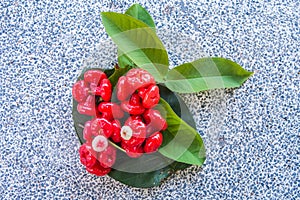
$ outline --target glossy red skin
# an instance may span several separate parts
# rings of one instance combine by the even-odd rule
[[[100,70],[89,70],[84,73],[84,81],[89,83],[93,83],[97,85],[101,82],[102,79],[107,78],[106,74]]]
[[[129,117],[133,120],[138,120],[143,121],[143,119],[141,115],[133,115]]]
[[[129,101],[130,105],[140,105],[141,107],[142,103],[142,100],[138,94],[137,93],[133,93],[131,96]]]
[[[101,163],[99,164],[105,168],[107,168],[112,167],[115,162],[116,158],[116,148],[111,145],[109,145],[105,150],[98,154],[98,161]]]
[[[111,171],[111,168],[104,168],[104,167],[100,165],[100,164],[98,160],[94,166],[89,168],[87,166],[86,170],[90,173],[98,176],[103,176],[107,174]]]
[[[95,156],[93,155],[91,146],[86,145],[88,144],[83,144],[79,149],[80,159],[81,163],[85,166],[88,167],[92,167],[96,164],[97,160]]]
[[[110,121],[104,118],[94,118],[91,122],[91,132],[93,136],[102,135],[103,135],[107,138],[108,138],[112,135],[113,129],[113,127]]]
[[[90,94],[91,92],[94,96],[95,94],[95,92],[98,86],[98,84],[92,83],[89,84]]]
[[[151,136],[147,138],[144,145],[144,149],[145,153],[149,153],[156,152],[161,145],[163,141],[163,136],[160,132],[156,132],[151,135]]]
[[[91,95],[88,95],[88,96],[85,101],[86,102],[82,102],[77,105],[77,110],[80,114],[92,116],[96,116],[98,111],[97,111],[95,103],[95,96]]]
[[[121,137],[120,133],[121,129],[121,124],[118,120],[114,120],[111,122],[113,127],[113,132],[111,136],[111,139],[116,143],[122,142],[121,141]]]
[[[151,109],[144,111],[143,117],[147,126],[146,128],[147,136],[151,135],[153,133],[158,131],[165,130],[167,127],[167,123],[165,119],[161,116],[159,111]]]
[[[102,79],[102,80],[99,87],[97,87],[94,93],[96,94],[94,95],[101,96],[102,100],[105,101],[110,101],[112,92],[112,86],[109,80],[107,79]]]
[[[158,103],[160,99],[159,89],[157,85],[151,85],[147,90],[144,95],[143,101],[142,103],[143,107],[148,109],[153,107],[158,104]]]
[[[121,146],[126,152],[126,153],[129,157],[136,158],[137,158],[143,155],[144,151],[143,152],[143,147],[141,145],[135,146],[128,146],[124,143],[122,141]]]
[[[142,115],[140,114],[144,113],[145,109],[142,105],[142,100],[137,93],[134,93],[130,98],[130,100],[128,101],[123,101],[121,104],[121,108],[126,112],[132,115]]]
[[[129,101],[123,101],[121,104],[121,106],[122,110],[132,115],[140,115],[144,113],[145,109],[142,105],[131,105]]]
[[[145,70],[141,69],[134,68],[134,69],[129,70],[126,75],[119,78],[117,86],[117,96],[120,101],[124,101],[128,99],[134,92],[140,88],[149,86],[150,85],[155,84],[155,80],[153,76]]]
[[[123,117],[124,115],[124,113],[121,108],[117,103],[107,102],[101,102],[98,106],[98,111],[104,114],[105,116],[105,118],[112,119],[119,119]]]
[[[99,84],[94,83],[90,83],[90,86],[89,84],[91,94],[98,96],[101,96],[102,100],[105,101],[110,101],[112,92],[112,87],[111,82],[107,78],[103,78],[99,83]],[[106,75],[104,76],[106,77]]]
[[[83,137],[86,141],[86,143],[91,144],[93,137],[91,129],[91,122],[90,120],[86,122],[85,123],[83,133]]]
[[[132,137],[128,140],[124,140],[126,139],[122,138],[122,143],[123,143],[127,146],[131,147],[141,145],[144,141],[146,137],[146,125],[141,121],[143,120],[134,119],[130,117],[126,120],[126,121],[124,125],[127,126],[129,126],[132,130]]]
[[[94,86],[93,84],[91,88],[92,94],[93,94],[97,96],[101,96],[102,92],[101,87],[100,86],[94,87]]]
[[[138,89],[138,95],[141,96],[139,97],[143,99],[147,90],[147,87],[143,87]]]
[[[152,84],[155,84],[155,80],[153,76],[148,72],[145,70],[137,68],[135,68],[130,70],[129,70],[126,75],[127,81],[130,86],[131,90],[132,90],[130,94],[131,94],[138,89],[142,87],[146,87]]]
[[[118,81],[117,86],[117,98],[121,101],[123,101],[127,99],[131,94],[128,92],[132,90],[128,87],[130,87],[127,82],[127,78],[125,76],[121,76]]]
[[[79,103],[84,102],[88,96],[89,95],[89,91],[88,84],[82,80],[81,80],[79,81],[78,81],[73,85],[72,90],[72,95],[75,100]]]
[[[114,119],[113,116],[108,113],[102,113],[98,112],[100,113],[98,117],[99,118],[104,118],[110,121],[112,121]]]

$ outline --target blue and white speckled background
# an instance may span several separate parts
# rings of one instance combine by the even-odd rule
[[[140,1],[149,11],[160,28],[173,28],[193,37],[208,55],[230,58],[256,74],[242,87],[233,91],[212,91],[190,96],[194,101],[189,101],[189,105],[195,116],[198,128],[208,148],[208,159],[202,168],[193,167],[174,175],[159,187],[148,189],[138,189],[126,186],[108,177],[96,177],[87,173],[79,162],[77,151],[79,145],[73,126],[71,115],[71,87],[82,66],[82,62],[92,54],[105,36],[99,13],[103,11],[116,11],[123,12],[135,1],[129,0],[112,1],[80,0],[46,0],[42,1],[28,0],[1,0],[0,5],[0,120],[0,199],[30,198],[35,199],[63,198],[68,199],[229,199],[299,199],[300,175],[299,171],[300,149],[299,122],[300,114],[300,59],[300,28],[300,6],[298,0],[270,1],[198,1],[194,0],[189,2],[170,0],[148,2]],[[213,125],[214,117],[204,111],[212,105],[221,105],[223,127],[216,130]],[[210,130],[218,133],[212,136]]]

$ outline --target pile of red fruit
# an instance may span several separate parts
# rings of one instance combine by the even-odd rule
[[[160,98],[159,89],[152,75],[144,70],[135,68],[128,71],[126,75],[119,78],[116,88],[117,101],[111,102],[113,89],[111,84],[105,73],[100,70],[89,70],[84,73],[84,80],[80,80],[75,83],[72,90],[73,97],[78,103],[77,109],[80,114],[93,116],[92,120],[86,122],[83,131],[83,136],[86,142],[79,149],[81,163],[85,166],[88,172],[101,176],[110,172],[111,168],[115,164],[117,149],[110,143],[114,143],[124,149],[129,157],[136,158],[142,156],[143,153],[151,153],[157,151],[163,141],[163,137],[160,131],[167,129],[167,123],[158,110],[152,108],[158,104]]]

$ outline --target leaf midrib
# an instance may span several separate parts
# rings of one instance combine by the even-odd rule
[[[223,78],[221,77],[227,78],[225,77],[230,78],[232,77],[240,79],[241,77],[245,78],[249,76],[249,75],[238,76],[222,75],[220,76],[210,76],[194,77],[186,77],[174,79],[168,79],[168,75],[167,78],[167,82],[172,82],[180,80],[193,79],[198,79],[213,78],[221,78],[219,77]]]
[[[149,62],[154,66],[153,68],[157,73],[158,74],[160,75],[160,79],[163,81],[165,78],[167,74],[163,74],[156,68],[152,62]],[[115,24],[113,25],[118,28],[116,29],[121,32],[123,31],[117,24],[113,23],[113,21],[109,19],[106,15],[105,18],[105,19],[111,23],[109,24]],[[147,24],[142,21],[139,22],[141,23],[145,26],[143,27],[140,28],[145,28],[149,27],[151,29]],[[127,37],[126,38],[134,44],[134,41]],[[127,16],[134,18],[135,20],[135,18],[129,15]],[[159,44],[163,46],[162,42]],[[144,53],[142,50],[143,49],[137,49],[140,50]],[[129,29],[127,30],[131,30],[133,29]],[[151,36],[152,38],[152,34],[150,34]],[[151,61],[150,58],[149,60]]]

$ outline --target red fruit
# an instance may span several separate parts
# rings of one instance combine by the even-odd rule
[[[79,81],[78,81],[73,85],[72,90],[72,94],[74,99],[79,103],[85,101],[87,97],[89,94],[89,89],[87,84],[82,80],[81,80]]]
[[[115,103],[109,102],[101,102],[98,107],[98,111],[104,114],[105,118],[112,119],[119,119],[123,117],[124,115],[124,113],[119,105]]]
[[[129,70],[126,75],[127,81],[129,86],[132,86],[128,88],[131,88],[130,94],[134,93],[136,90],[142,87],[146,87],[152,84],[155,84],[155,80],[153,76],[148,72],[145,70],[137,68],[135,68],[130,70]]]
[[[102,79],[101,83],[99,84],[101,85],[95,88],[93,88],[93,94],[95,94],[97,96],[101,96],[103,101],[110,101],[112,92],[112,86],[109,80],[109,79],[104,78],[106,79]]]
[[[140,115],[133,115],[129,117],[133,120],[138,120],[143,121],[142,118],[142,116]]]
[[[108,79],[104,79],[101,81],[100,90],[100,96],[102,97],[103,101],[110,101],[112,93],[112,86],[109,80]]]
[[[86,170],[90,173],[98,176],[103,176],[107,174],[111,171],[111,168],[104,168],[103,165],[102,167],[98,161],[97,161],[95,165],[94,166],[89,168],[87,166]]]
[[[100,70],[89,70],[84,73],[84,80],[89,83],[93,83],[97,85],[101,82],[102,79],[107,78],[106,74]]]
[[[108,146],[105,150],[100,153],[99,154],[98,159],[100,163],[100,165],[101,165],[105,168],[107,168],[112,167],[115,162],[116,158],[116,148],[110,145],[108,145]]]
[[[118,120],[114,120],[111,122],[113,127],[113,132],[111,136],[111,139],[116,143],[122,142],[121,141],[121,137],[120,133],[121,129],[121,125],[119,121]]]
[[[158,131],[165,130],[167,127],[167,123],[165,119],[161,116],[159,111],[151,109],[148,110],[147,109],[143,115],[143,117],[146,123],[147,127],[147,136],[151,135],[153,133]]]
[[[143,99],[147,90],[148,87],[141,87],[143,88],[139,88],[138,91],[138,95]],[[150,86],[149,85],[149,87],[150,87]]]
[[[141,145],[135,146],[128,146],[124,143],[122,141],[121,146],[126,152],[126,153],[129,157],[136,158],[137,158],[143,155],[144,152],[142,147]]]
[[[146,139],[144,147],[144,151],[147,153],[151,153],[157,151],[160,146],[161,146],[163,139],[163,137],[161,133],[160,132],[156,132],[151,135],[151,136]]]
[[[97,111],[95,103],[95,97],[93,95],[90,95],[86,98],[85,102],[82,102],[77,105],[77,109],[80,114],[88,115],[91,116],[95,116],[97,115]]]
[[[92,150],[91,146],[86,145],[88,144],[83,144],[79,149],[80,159],[81,163],[85,166],[87,167],[91,167],[95,165],[97,160],[95,156],[93,156],[92,151]]]
[[[144,108],[151,108],[156,105],[157,105],[160,99],[159,89],[157,85],[153,85],[149,87],[148,88],[146,92],[145,92],[142,104]]]
[[[117,96],[120,101],[124,101],[125,100],[138,89],[142,87],[146,87],[152,84],[155,84],[155,80],[153,76],[145,70],[136,68],[128,71],[126,75],[119,78],[117,86]]]
[[[133,93],[131,96],[129,101],[130,105],[142,105],[142,100],[137,93]]]
[[[92,83],[90,83],[89,88],[90,88],[90,92],[94,95],[95,95],[95,92],[98,86],[98,84]]]
[[[94,87],[94,86],[93,84],[91,88],[90,86],[93,95],[100,96],[101,96],[102,91],[101,90],[100,86]]]
[[[117,98],[121,101],[123,101],[127,99],[127,98],[132,94],[128,92],[131,91],[130,86],[127,82],[127,78],[125,76],[121,76],[118,81],[117,86]]]
[[[91,144],[92,138],[93,137],[91,129],[91,121],[86,121],[88,122],[85,122],[83,133],[83,137],[86,141],[87,143]]]
[[[102,135],[99,135],[95,137],[92,142],[92,149],[96,152],[101,152],[105,150],[108,146],[108,141],[106,137]]]
[[[132,115],[141,115],[145,110],[141,102],[141,99],[138,94],[134,93],[131,97],[129,101],[125,101],[121,103],[121,108],[126,112]]]
[[[120,135],[121,133],[122,143],[123,143],[128,146],[132,147],[133,146],[137,146],[143,143],[145,139],[146,135],[146,127],[144,123],[140,120],[136,119],[132,119],[130,116],[126,121],[124,125],[121,129]]]
[[[124,111],[132,115],[140,115],[144,113],[145,109],[142,105],[130,105],[129,101],[125,101],[121,103],[121,107],[123,110]]]
[[[108,113],[102,113],[98,116],[100,118],[104,118],[108,120],[108,121],[112,121],[114,119],[113,116]]]
[[[107,138],[109,138],[111,135],[113,131],[112,128],[113,128],[111,122],[108,120],[104,118],[94,118],[91,122],[91,132],[93,136],[102,135],[103,135]]]

